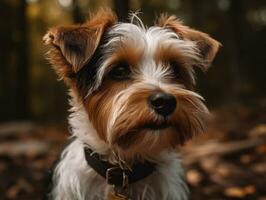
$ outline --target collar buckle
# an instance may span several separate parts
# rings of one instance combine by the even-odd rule
[[[109,168],[106,171],[106,175],[105,175],[107,183],[111,185],[115,185],[114,183],[114,179],[115,179],[119,178],[121,181],[121,175],[122,177],[122,188],[126,188],[127,187],[129,183],[128,176],[125,170],[124,170],[117,166]]]

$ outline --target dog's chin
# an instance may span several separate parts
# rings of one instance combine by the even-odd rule
[[[116,142],[112,145],[117,153],[118,153],[120,157],[129,162],[140,159],[140,160],[147,159],[151,159],[155,156],[166,150],[175,149],[178,145],[178,134],[176,128],[170,124],[165,123],[161,124],[148,123],[144,125],[140,128],[132,130],[121,136],[117,138]]]
[[[171,124],[167,122],[163,122],[159,123],[150,122],[150,123],[143,124],[143,125],[136,129],[139,131],[163,131],[163,130],[171,127],[172,126]]]
[[[132,128],[124,134],[121,135],[115,140],[114,145],[124,152],[128,151],[132,152],[133,151],[138,151],[139,154],[143,151],[147,152],[148,150],[154,151],[151,149],[155,148],[157,149],[160,148],[169,148],[176,146],[173,142],[177,140],[173,139],[174,138],[178,135],[177,130],[174,125],[170,123],[165,121],[165,122],[158,123],[152,122],[146,123],[136,127]]]

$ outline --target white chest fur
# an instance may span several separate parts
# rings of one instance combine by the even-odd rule
[[[53,180],[54,186],[51,195],[53,200],[104,200],[108,191],[112,188],[105,181],[103,178],[96,174],[94,170],[88,166],[84,156],[83,143],[76,139],[63,151],[61,159],[54,172]],[[173,152],[165,152],[160,155],[160,162],[157,163],[156,171],[151,175],[146,178],[131,185],[128,188],[130,196],[135,200],[186,200],[188,192],[187,187],[183,179],[183,171],[177,154]]]

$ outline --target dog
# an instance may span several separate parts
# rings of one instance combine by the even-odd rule
[[[183,25],[176,16],[163,14],[158,17],[153,26],[146,27],[138,16],[133,13],[130,22],[118,22],[114,13],[109,9],[101,9],[83,24],[51,28],[44,37],[44,42],[49,49],[47,55],[49,60],[60,80],[64,81],[69,88],[71,111],[69,118],[72,141],[63,151],[53,171],[51,190],[47,195],[47,199],[58,200],[103,200],[107,199],[158,200],[188,200],[189,193],[184,178],[184,174],[177,149],[193,136],[203,132],[209,113],[203,98],[195,90],[195,82],[194,71],[196,67],[206,71],[212,62],[221,44],[206,34]]]

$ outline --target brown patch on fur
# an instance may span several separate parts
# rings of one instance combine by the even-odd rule
[[[86,110],[87,110],[89,118],[90,119],[100,138],[106,141],[106,134],[108,119],[111,112],[112,107],[112,103],[111,103],[115,95],[116,94],[127,87],[130,83],[130,81],[119,82],[115,82],[106,78],[103,82],[103,83],[98,90],[93,93],[89,98],[85,99],[84,104]]]
[[[102,9],[95,14],[91,16],[90,20],[83,24],[79,25],[73,25],[69,26],[52,28],[44,37],[44,41],[46,45],[49,45],[50,49],[48,53],[48,57],[60,79],[64,79],[68,83],[74,76],[89,60],[91,58],[100,42],[102,36],[105,30],[109,27],[116,23],[116,17],[111,10],[107,9]]]
[[[154,57],[155,57],[156,64],[157,63],[163,63],[163,66],[168,66],[172,67],[173,69],[172,70],[177,72],[178,70],[178,74],[175,74],[173,81],[175,82],[177,81],[182,84],[186,86],[187,89],[193,89],[194,84],[191,76],[189,72],[191,70],[192,70],[189,62],[185,56],[177,49],[172,47],[160,45],[158,47]],[[171,66],[171,64],[175,64],[173,65]]]
[[[190,94],[187,90],[172,90],[172,92],[170,88],[169,92],[175,96],[177,100],[177,108],[172,116],[170,120],[172,124],[176,124],[175,129],[176,127],[176,131],[178,134],[178,141],[182,144],[183,144],[194,136],[204,132],[205,128],[206,121],[208,118],[209,114],[208,110],[202,101],[202,100],[195,96]]]
[[[120,44],[120,45],[110,57],[109,60],[109,66],[112,66],[118,63],[125,62],[130,66],[133,67],[137,66],[137,65],[141,59],[143,54],[143,49],[137,47],[129,41],[126,41]]]
[[[176,16],[172,15],[173,16],[169,16],[165,14],[162,14],[158,19],[156,23],[156,25],[166,28],[172,29],[172,30],[178,34],[181,39],[194,41],[196,42],[202,58],[203,59],[203,63],[199,66],[205,71],[206,71],[213,60],[218,50],[221,45],[220,43],[212,38],[207,34],[193,29],[188,27],[188,26],[183,25],[181,21],[178,20]]]
[[[157,155],[163,151],[161,150],[167,150],[174,149],[178,143],[178,138],[176,133],[174,129],[172,128],[168,128],[168,129],[160,131],[160,132],[153,131],[143,130],[137,133],[132,133],[125,135],[121,136],[118,141],[115,149],[118,154],[121,158],[129,163],[134,163],[136,159],[137,160],[143,160],[147,159],[152,155]],[[127,144],[130,146],[125,146],[125,144]],[[134,137],[133,141],[132,137]]]
[[[118,119],[116,119],[115,126],[112,131],[112,139],[111,143],[116,143],[118,138],[123,135],[128,133],[132,133],[139,130],[137,129],[150,121],[154,121],[154,116],[151,111],[153,111],[148,107],[147,100],[152,91],[144,89],[142,89],[137,92],[136,92],[127,99],[125,111],[120,115]]]
[[[188,64],[187,61],[186,57],[181,53],[183,52],[179,52],[178,49],[174,48],[170,46],[166,46],[160,45],[157,49],[154,57],[156,62],[168,62],[174,60],[181,64],[182,66],[186,66]]]

